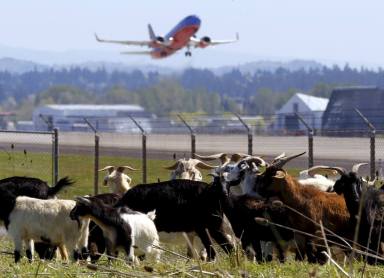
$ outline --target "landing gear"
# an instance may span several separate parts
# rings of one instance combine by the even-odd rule
[[[186,51],[185,54],[186,58],[187,56],[191,57],[192,55],[191,51]]]

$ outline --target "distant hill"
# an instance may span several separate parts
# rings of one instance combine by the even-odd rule
[[[84,68],[93,71],[100,69],[104,69],[108,72],[116,71],[129,73],[133,71],[138,70],[144,73],[153,72],[157,72],[162,75],[182,73],[185,69],[170,67],[160,66],[152,64],[144,64],[136,65],[119,62],[91,61],[89,62],[65,64],[56,64],[52,65],[42,64],[27,60],[4,57],[6,58],[0,58],[0,71],[7,71],[13,73],[23,73],[35,70],[40,71],[52,68],[60,70],[64,68],[69,69],[75,67]],[[296,71],[302,69],[306,70],[322,68],[324,65],[315,61],[307,60],[296,60],[285,62],[268,61],[264,60],[265,61],[257,61],[243,64],[236,66],[226,66],[214,68],[208,68],[217,75],[221,75],[230,72],[235,69],[239,70],[243,73],[253,73],[260,70],[273,72],[279,68],[283,68],[292,71]]]
[[[19,73],[19,74],[31,71],[38,70],[36,71],[40,71],[50,68],[47,66],[39,64],[29,61],[21,60],[10,58],[0,58],[0,71],[7,71],[13,73]]]

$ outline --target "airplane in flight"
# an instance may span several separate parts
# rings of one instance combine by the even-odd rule
[[[168,57],[184,47],[188,48],[184,56],[192,56],[191,49],[192,47],[197,48],[205,48],[209,46],[223,44],[233,43],[239,40],[238,34],[236,34],[236,39],[232,40],[213,40],[209,37],[205,36],[200,39],[198,39],[194,36],[199,29],[201,21],[196,15],[191,15],[186,17],[175,26],[168,34],[163,37],[155,35],[152,27],[149,23],[148,28],[150,40],[137,41],[127,40],[129,41],[109,40],[101,39],[95,34],[96,39],[98,42],[122,44],[127,45],[146,46],[152,49],[148,51],[143,51],[121,52],[123,54],[136,54],[149,55],[153,58],[158,59]]]

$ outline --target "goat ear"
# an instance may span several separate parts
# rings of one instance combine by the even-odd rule
[[[179,162],[180,161],[176,161],[173,165],[166,167],[163,168],[169,170],[173,170],[177,169]]]
[[[116,168],[113,166],[107,166],[103,168],[98,170],[99,172],[102,171],[107,170],[110,175],[114,170]]]
[[[274,177],[280,179],[284,179],[286,177],[286,173],[284,171],[280,170],[278,170],[275,175]]]

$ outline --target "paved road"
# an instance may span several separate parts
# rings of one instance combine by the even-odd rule
[[[355,162],[368,162],[370,154],[370,143],[369,138],[346,138],[324,137],[314,137],[314,150],[315,164],[341,165],[348,168]],[[253,153],[264,156],[268,159],[284,152],[291,154],[307,151],[307,137],[303,136],[298,137],[278,136],[255,136],[253,140]],[[148,158],[171,159],[174,152],[179,156],[190,155],[190,139],[189,135],[175,134],[166,135],[148,134],[147,141]],[[134,135],[119,133],[100,133],[100,155],[136,157],[141,157],[141,135]],[[247,152],[247,135],[196,135],[196,146],[197,152],[202,154],[224,152]],[[30,151],[45,151],[49,152],[52,139],[50,135],[30,135],[7,133],[1,133],[0,138],[0,147],[7,149],[13,143],[17,149],[26,149]],[[60,153],[78,153],[89,154],[93,153],[94,139],[93,133],[67,133],[63,132],[59,134]],[[384,158],[384,138],[376,138],[376,159]],[[305,167],[307,163],[307,156],[292,163],[292,166]]]

